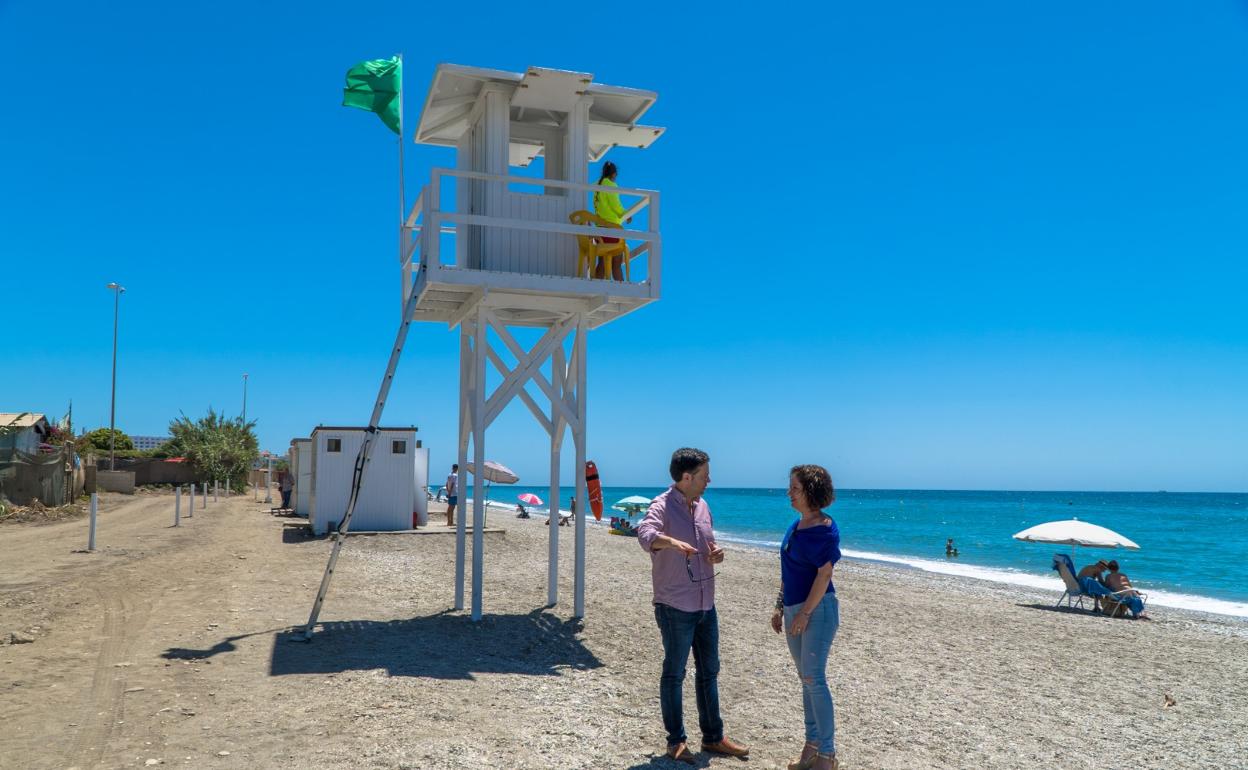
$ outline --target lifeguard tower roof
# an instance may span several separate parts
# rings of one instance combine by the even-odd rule
[[[515,94],[511,100],[511,122],[539,126],[558,127],[561,120],[558,113],[568,113],[582,96],[591,96],[588,126],[588,161],[597,162],[614,146],[647,148],[664,132],[663,128],[636,124],[658,98],[653,91],[593,83],[592,74],[532,67],[522,73],[443,63],[437,67],[415,134],[416,143],[455,147],[463,135],[472,128],[471,119],[473,108],[486,84],[496,84]],[[543,145],[513,137],[509,143],[509,166],[526,167],[543,152]]]

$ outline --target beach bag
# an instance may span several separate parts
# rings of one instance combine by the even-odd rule
[[[1108,597],[1102,597],[1101,602],[1102,613],[1110,617],[1125,617],[1129,611],[1127,605]]]

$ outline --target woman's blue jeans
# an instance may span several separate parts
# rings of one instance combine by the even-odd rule
[[[683,720],[682,691],[689,654],[692,649],[696,668],[695,689],[700,729],[704,743],[716,743],[723,739],[723,724],[720,712],[717,678],[720,666],[718,646],[718,624],[716,610],[685,612],[657,602],[654,606],[655,617],[662,637],[664,656],[660,686],[660,704],[669,747],[687,741]]]
[[[798,636],[789,635],[788,631],[802,604],[791,605],[784,607],[784,626],[787,642],[801,681],[806,742],[817,744],[820,753],[835,754],[835,725],[833,700],[826,678],[826,669],[830,648],[839,626],[839,604],[836,594],[827,593],[811,615],[806,629]]]

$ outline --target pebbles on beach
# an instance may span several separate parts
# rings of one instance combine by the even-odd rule
[[[1053,609],[1057,594],[847,560],[836,571],[843,619],[828,669],[838,713],[838,747],[845,768],[1017,768],[1023,766],[1130,768],[1243,767],[1242,737],[1248,732],[1248,626],[1234,619],[1158,608],[1150,624]],[[650,605],[649,558],[634,541],[587,526],[587,604],[584,622],[571,619],[573,539],[571,529],[560,531],[560,605],[544,610],[548,532],[539,519],[513,521],[491,516],[490,523],[508,531],[485,539],[484,619],[477,623],[446,609],[454,588],[454,537],[356,538],[343,553],[325,633],[315,641],[329,657],[346,656],[329,690],[353,705],[351,730],[380,738],[420,713],[420,728],[404,740],[382,739],[400,762],[421,769],[502,766],[514,768],[666,766],[657,694],[661,648]],[[731,546],[716,589],[721,628],[720,696],[728,734],[752,746],[753,767],[783,767],[802,743],[801,690],[784,642],[767,625],[779,577],[775,554]],[[691,659],[685,689],[686,728],[695,749],[699,738]],[[336,626],[333,617],[355,619]],[[1165,693],[1180,705],[1166,706]]]

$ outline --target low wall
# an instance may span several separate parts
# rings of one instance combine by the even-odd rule
[[[109,471],[97,469],[96,478],[96,485],[98,490],[130,494],[134,494],[135,488],[135,473],[131,471]]]
[[[128,471],[134,474],[135,484],[139,486],[154,484],[183,485],[200,481],[186,462],[168,462],[162,459],[148,458],[126,458],[117,460],[116,466],[119,471]]]

